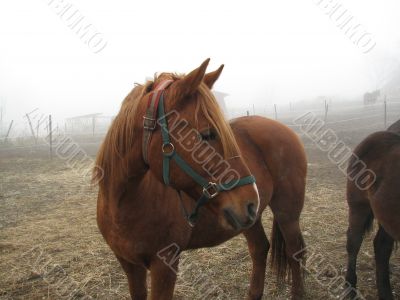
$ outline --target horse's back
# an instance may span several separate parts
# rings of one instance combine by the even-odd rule
[[[258,116],[252,116],[248,117],[243,117],[231,120],[231,125],[238,139],[244,139],[255,144],[259,151],[265,154],[266,161],[272,172],[286,172],[289,167],[292,172],[294,168],[306,175],[307,163],[305,152],[302,143],[296,133],[285,125],[274,120]]]
[[[293,208],[297,207],[301,212],[305,187],[305,181],[307,170],[307,161],[303,145],[295,132],[283,124],[273,120],[258,116],[252,116],[238,118],[231,121],[231,125],[239,145],[241,149],[242,155],[246,161],[251,171],[256,177],[262,208],[269,203],[276,196],[278,192],[290,191],[297,195],[290,200]]]
[[[358,182],[354,178],[355,174],[358,174],[365,169],[369,169],[377,175],[382,173],[388,163],[390,164],[391,157],[389,153],[400,151],[400,136],[390,131],[379,131],[369,135],[360,143],[355,148],[352,155],[349,160],[347,171],[348,175],[348,185],[354,185]],[[376,180],[373,186],[372,184],[370,188],[376,189]]]
[[[398,134],[400,134],[400,118],[399,120],[392,124],[387,130],[388,131]]]
[[[375,161],[382,162],[385,155],[391,148],[400,146],[400,136],[391,131],[379,131],[369,135],[355,148],[353,152],[355,156],[350,159],[348,172],[350,172],[353,164],[353,160],[356,159],[361,160],[368,165],[369,164]]]

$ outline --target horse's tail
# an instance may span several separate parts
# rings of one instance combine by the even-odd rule
[[[274,218],[271,237],[272,238],[271,251],[271,267],[276,273],[278,282],[284,282],[289,274],[290,270],[288,263],[288,258],[286,252],[286,244],[281,231],[278,224]]]
[[[278,283],[284,282],[288,279],[290,279],[291,274],[291,270],[289,266],[289,258],[286,251],[286,244],[281,230],[276,220],[274,218],[272,230],[271,259],[271,266],[272,270],[276,273]],[[306,247],[302,236],[300,236],[299,246],[299,251],[293,255],[294,259],[304,263],[306,251]]]
[[[372,232],[373,228],[374,215],[371,213],[368,217],[364,225],[363,232],[362,234],[364,235],[368,234]]]

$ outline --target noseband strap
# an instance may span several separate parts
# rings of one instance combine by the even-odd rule
[[[188,214],[183,206],[183,208],[189,224],[193,227],[197,218],[199,209],[222,191],[227,191],[245,185],[255,183],[255,177],[251,175],[235,180],[223,183],[217,183],[211,182],[196,172],[176,151],[174,145],[170,139],[167,120],[164,105],[164,94],[165,88],[169,86],[172,82],[172,80],[162,82],[153,93],[153,94],[149,99],[148,107],[144,118],[143,153],[143,157],[146,163],[148,163],[148,155],[147,151],[150,141],[152,132],[156,127],[158,122],[161,128],[162,139],[163,171],[163,180],[166,185],[170,185],[170,163],[171,159],[189,176],[199,185],[202,187],[202,194],[198,200],[192,213]],[[180,199],[181,197],[180,192],[178,192]]]

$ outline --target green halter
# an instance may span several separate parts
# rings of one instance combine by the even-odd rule
[[[226,183],[220,183],[218,184],[207,180],[190,167],[182,157],[176,152],[173,144],[170,140],[168,125],[165,113],[164,104],[164,89],[157,91],[157,101],[151,101],[156,104],[157,110],[156,112],[154,107],[151,109],[154,117],[158,114],[158,123],[161,127],[161,131],[163,144],[162,143],[163,165],[163,180],[166,185],[170,185],[170,180],[169,176],[170,170],[170,160],[173,159],[178,166],[198,184],[202,187],[202,194],[198,200],[192,213],[187,214],[185,209],[184,209],[188,221],[191,226],[194,226],[198,214],[198,210],[211,199],[217,196],[220,192],[234,189],[234,188],[249,184],[255,183],[255,177],[251,175],[242,178],[238,180],[233,180]],[[153,125],[151,129],[155,129]]]
[[[164,104],[164,93],[162,93],[160,99],[158,107],[158,121],[161,127],[161,131],[163,143],[162,147],[163,159],[163,176],[165,185],[169,185],[169,163],[172,158],[180,168],[203,188],[203,193],[197,201],[193,212],[187,216],[189,224],[193,225],[197,218],[199,208],[205,204],[211,199],[218,195],[222,191],[228,191],[240,186],[255,183],[256,181],[253,175],[244,177],[238,180],[233,180],[226,183],[218,183],[210,182],[191,168],[179,154],[175,150],[175,146],[170,142],[167,120],[165,117]]]

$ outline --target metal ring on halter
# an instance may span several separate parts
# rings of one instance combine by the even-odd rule
[[[166,143],[162,145],[162,151],[163,155],[169,157],[173,155],[175,151],[175,149],[174,145],[170,142],[168,143]],[[168,148],[169,146],[169,150]]]
[[[217,184],[210,181],[206,187],[203,187],[203,194],[209,199],[211,199],[218,195],[219,191],[218,190]]]
[[[196,223],[195,224],[195,220],[187,219],[187,221],[189,225],[189,226],[193,228],[194,227]]]

